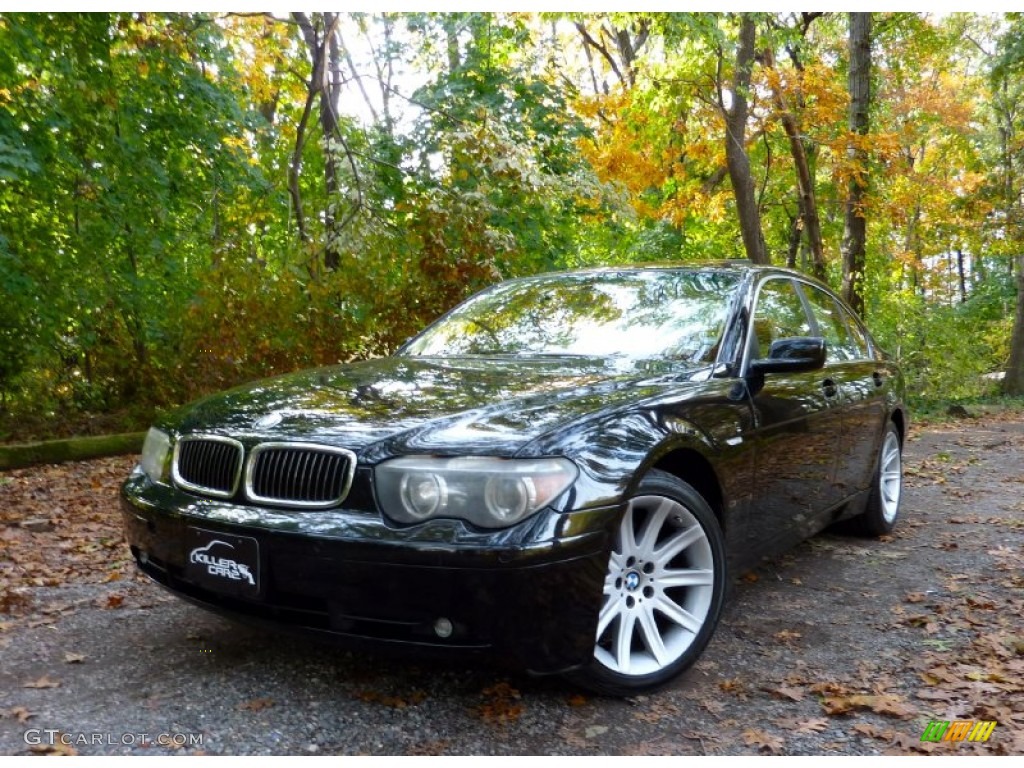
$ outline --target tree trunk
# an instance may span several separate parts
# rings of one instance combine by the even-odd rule
[[[800,213],[790,218],[790,232],[788,242],[786,266],[791,269],[796,268],[798,254],[802,237],[803,223]]]
[[[753,14],[745,13],[741,15],[740,32],[736,55],[736,66],[733,80],[731,109],[725,110],[726,122],[726,155],[728,171],[733,188],[744,247],[748,258],[756,264],[769,264],[768,260],[745,141],[748,112],[748,95],[754,58],[756,31]]]
[[[337,107],[341,89],[341,66],[342,52],[337,34],[338,13],[325,13],[315,23],[304,13],[293,14],[307,45],[311,59],[311,74],[306,105],[297,133],[295,147],[289,171],[289,189],[295,209],[300,238],[306,238],[298,179],[301,167],[301,153],[305,140],[306,123],[313,100],[318,98],[320,121],[324,143],[324,173],[326,200],[324,211],[325,235],[324,266],[327,270],[335,270],[341,261],[338,243],[341,226],[337,223],[336,210],[338,205],[339,187],[337,177],[336,143],[344,143],[338,131]]]
[[[960,299],[960,303],[966,303],[967,297],[965,266],[964,256],[961,247],[956,250],[957,261],[958,283]]]
[[[863,282],[865,267],[866,237],[866,223],[864,207],[867,185],[866,151],[853,144],[847,152],[853,171],[849,180],[845,214],[844,232],[841,246],[843,271],[842,290],[843,297],[858,314],[864,315]],[[849,130],[857,137],[864,137],[869,131],[871,48],[871,13],[849,13],[849,66],[848,85],[850,97]]]
[[[773,94],[773,100],[789,142],[790,150],[796,172],[800,211],[803,225],[812,256],[812,274],[823,282],[827,278],[818,210],[813,179],[803,138],[795,116],[781,91],[775,90]],[[765,63],[770,68],[774,68],[774,59],[771,49],[766,49],[765,54]]]
[[[1003,380],[1003,393],[1017,397],[1024,395],[1024,253],[1017,255],[1017,313],[1013,321],[1013,334],[1010,339],[1010,361],[1006,366],[1006,376]]]

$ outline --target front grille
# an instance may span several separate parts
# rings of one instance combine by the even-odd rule
[[[246,495],[254,501],[285,506],[316,508],[336,506],[346,497],[351,486],[356,460],[354,453],[342,448],[302,443],[265,443],[255,447],[249,457],[246,474]]]
[[[187,436],[180,439],[175,447],[172,474],[175,483],[183,489],[220,498],[229,498],[236,493],[241,473],[243,448],[239,442],[229,437],[212,436]]]

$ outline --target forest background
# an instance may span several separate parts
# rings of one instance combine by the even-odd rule
[[[586,265],[738,258],[791,266],[823,278],[862,312],[879,343],[903,362],[915,409],[1024,393],[1024,17],[1020,14],[815,13],[643,14],[423,13],[0,14],[0,442],[144,429],[157,411],[258,376],[385,353],[469,294],[501,278]]]

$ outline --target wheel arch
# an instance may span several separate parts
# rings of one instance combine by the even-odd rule
[[[664,471],[689,484],[704,498],[714,513],[722,530],[725,531],[724,498],[720,482],[712,464],[699,452],[692,448],[685,447],[672,450],[657,459],[651,468]]]
[[[906,416],[901,408],[895,408],[890,416],[891,420],[898,430],[901,448],[905,442],[907,425],[906,422]]]

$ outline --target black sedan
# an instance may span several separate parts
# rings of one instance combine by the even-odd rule
[[[122,488],[122,506],[131,550],[144,573],[188,600],[231,615],[327,633],[365,644],[446,653],[499,655],[534,673],[562,673],[599,692],[628,695],[660,686],[694,663],[714,632],[730,576],[842,519],[867,534],[885,534],[896,525],[901,495],[901,447],[908,427],[901,373],[847,306],[823,286],[793,271],[728,263],[610,268],[536,276],[501,283],[465,301],[387,358],[296,373],[251,384],[197,401],[149,430],[140,463]]]

